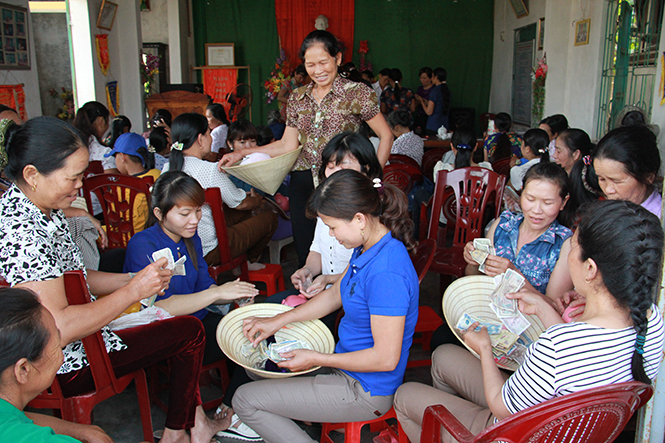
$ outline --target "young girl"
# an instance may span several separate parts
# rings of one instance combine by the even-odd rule
[[[232,256],[236,257],[245,253],[251,263],[258,261],[277,227],[277,215],[271,211],[265,211],[252,216],[252,210],[259,208],[263,203],[262,198],[253,193],[248,193],[236,187],[226,175],[218,171],[215,163],[205,161],[203,158],[210,153],[212,139],[206,118],[200,114],[186,113],[178,116],[173,122],[171,133],[173,141],[168,165],[164,168],[163,172],[170,170],[186,172],[200,183],[203,188],[220,188],[222,199],[225,205],[224,212],[228,230],[228,239]],[[215,265],[220,263],[216,231],[209,206],[203,206],[202,217],[199,227],[205,261],[210,265]]]
[[[224,311],[228,312],[228,304],[234,300],[246,297],[253,297],[258,293],[253,284],[236,281],[217,286],[209,274],[197,228],[202,215],[202,207],[205,202],[204,190],[196,180],[181,171],[170,171],[162,174],[153,187],[151,205],[152,212],[148,221],[148,228],[134,235],[128,243],[123,272],[136,272],[148,265],[154,252],[166,248],[170,249],[176,261],[183,256],[188,257],[184,263],[186,275],[174,275],[163,295],[157,297],[155,304],[175,316],[192,314],[203,322],[207,337],[203,363],[205,366],[224,357],[216,343],[215,330],[222,316],[204,309],[211,304],[225,304]]]
[[[125,115],[119,115],[111,121],[110,129],[110,133],[106,142],[107,145],[111,148],[113,148],[116,141],[120,135],[130,132],[131,128],[131,121]]]
[[[271,443],[314,442],[292,419],[319,422],[340,422],[370,420],[387,412],[391,407],[394,392],[402,382],[418,313],[418,279],[408,253],[415,245],[407,210],[407,197],[395,187],[383,184],[379,179],[371,180],[357,171],[343,170],[334,174],[316,189],[308,204],[308,212],[319,216],[342,245],[354,251],[345,275],[332,286],[301,306],[271,318],[246,319],[243,329],[246,337],[255,345],[288,323],[318,318],[342,307],[346,311],[339,327],[339,340],[334,354],[322,354],[305,349],[284,354],[289,360],[279,365],[297,372],[320,364],[325,369],[317,376],[304,376],[278,380],[262,380],[246,384],[238,389],[233,401],[234,410],[244,422]]]
[[[168,162],[168,158],[170,154],[170,148],[171,144],[170,139],[170,134],[167,133],[164,127],[160,127],[153,129],[150,133],[148,151],[154,153],[155,164],[155,168],[161,171]]]
[[[212,140],[211,151],[215,156],[214,162],[219,157],[225,153],[227,135],[230,124],[223,106],[217,103],[213,103],[206,108],[205,115],[208,121],[211,132]],[[223,151],[219,154],[221,149]]]
[[[568,122],[565,116],[561,114],[556,114],[545,118],[539,123],[539,128],[545,131],[549,138],[548,150],[550,157],[554,157],[555,147],[555,142],[558,136],[566,129],[568,129]]]
[[[391,150],[391,154],[399,154],[408,156],[414,159],[420,165],[422,165],[422,159],[424,152],[424,143],[421,137],[417,136],[410,128],[411,120],[411,115],[409,111],[401,108],[390,113],[387,118],[387,122],[395,138]]]
[[[531,129],[524,133],[521,149],[522,157],[527,162],[521,165],[519,160],[510,170],[510,179],[508,183],[511,187],[517,191],[521,191],[523,184],[523,179],[529,169],[540,162],[549,162],[549,154],[548,147],[549,139],[547,133],[541,129]]]
[[[246,148],[256,147],[257,145],[258,133],[256,127],[248,120],[241,119],[234,122],[230,125],[226,143],[228,152],[238,152]],[[238,188],[249,192],[252,190],[252,186],[238,178],[230,175],[230,179]],[[259,195],[264,195],[260,191]]]
[[[465,125],[456,128],[451,139],[451,150],[435,165],[433,175],[434,182],[436,182],[438,172],[442,170],[452,171],[452,170],[466,167],[475,166],[493,170],[491,163],[483,161],[483,155],[482,148],[478,148],[475,132],[471,127]]]
[[[570,175],[572,169],[574,164],[583,157],[589,155],[593,146],[587,133],[580,129],[570,128],[562,131],[555,140],[555,150],[551,160],[560,165]]]
[[[523,213],[518,214],[505,211],[491,226],[487,235],[494,247],[497,255],[490,255],[485,262],[486,275],[494,276],[503,273],[509,268],[520,272],[525,278],[528,286],[547,296],[553,301],[566,291],[573,288],[565,259],[570,248],[570,241],[566,241],[573,233],[555,220],[568,201],[567,175],[557,164],[547,162],[536,165],[528,171],[525,177],[525,186],[520,199]],[[478,263],[469,255],[474,249],[472,241],[465,246],[464,257],[468,264],[466,274],[478,274]]]
[[[658,287],[663,244],[663,233],[659,220],[645,209],[629,202],[605,201],[592,204],[585,213],[572,241],[572,247],[567,259],[575,287],[586,300],[586,307],[582,316],[572,323],[565,323],[555,310],[539,296],[525,290],[508,296],[517,300],[520,311],[539,317],[547,328],[526,353],[526,360],[516,372],[509,377],[500,371],[494,362],[490,340],[486,329],[475,332],[476,322],[463,333],[463,340],[480,356],[480,360],[459,346],[444,345],[437,349],[432,358],[433,387],[408,382],[398,390],[395,400],[395,409],[400,423],[411,441],[418,441],[424,409],[429,405],[442,404],[474,435],[488,426],[524,409],[563,395],[609,384],[636,380],[649,384],[658,372],[664,340],[663,318],[653,300]],[[446,443],[454,440],[444,431],[442,441]]]

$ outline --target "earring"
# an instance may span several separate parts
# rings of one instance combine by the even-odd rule
[[[32,185],[31,189],[33,193],[34,192],[36,191],[36,185]]]
[[[584,281],[587,283],[590,283],[590,279],[589,281],[588,277],[585,277]]]
[[[364,232],[362,229],[360,232],[362,237],[364,238]]]

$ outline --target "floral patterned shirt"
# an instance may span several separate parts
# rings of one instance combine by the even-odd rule
[[[424,153],[424,143],[423,139],[412,131],[409,132],[401,135],[394,140],[391,150],[391,154],[399,154],[408,156],[412,158],[422,167],[422,160]]]
[[[286,125],[297,129],[299,133],[299,142],[304,148],[293,168],[294,172],[311,169],[316,176],[321,165],[321,154],[328,141],[336,135],[345,131],[357,132],[362,122],[373,118],[380,112],[376,93],[369,86],[336,76],[330,91],[318,105],[312,94],[314,84],[313,82],[296,90],[290,95],[287,108],[287,118]]]
[[[388,107],[390,111],[393,111],[402,108],[408,111],[411,103],[414,99],[415,95],[412,90],[408,88],[400,87],[399,98],[395,93],[394,89],[389,86],[382,92],[380,99],[381,103],[385,103]]]
[[[511,132],[507,132],[506,135],[508,136],[511,147],[511,153],[519,158],[522,158],[521,147],[522,140],[521,136],[515,133]],[[488,136],[487,137],[484,142],[484,148],[488,153],[488,158],[491,158],[494,154],[497,145],[499,140],[502,133],[498,132],[500,133],[495,133]]]
[[[572,231],[561,225],[555,220],[541,236],[532,242],[523,246],[517,255],[515,255],[519,233],[519,228],[524,218],[523,214],[515,214],[505,210],[501,215],[499,223],[495,231],[493,241],[497,256],[509,259],[531,284],[544,295],[552,272],[559,258],[561,248],[565,240],[572,236]]]
[[[71,237],[68,224],[62,210],[52,211],[50,219],[33,204],[17,186],[13,185],[0,197],[0,273],[11,286],[26,282],[50,280],[60,277],[67,271],[85,269],[81,252]],[[81,341],[77,340],[63,348],[64,361],[57,374],[63,374],[78,370],[89,364]],[[117,335],[105,326],[101,330],[108,352],[123,350],[126,346]]]

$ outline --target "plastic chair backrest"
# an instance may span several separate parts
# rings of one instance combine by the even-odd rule
[[[421,170],[426,178],[433,181],[433,171],[434,167],[438,161],[442,160],[443,156],[452,149],[448,148],[435,148],[426,150],[423,157]]]
[[[585,390],[555,398],[526,409],[510,416],[487,428],[474,437],[443,405],[430,406],[425,410],[420,443],[437,443],[441,441],[440,434],[442,425],[460,442],[486,442],[501,441],[513,443],[532,442],[582,443],[587,442],[600,443],[613,441],[623,429],[635,411],[645,404],[653,395],[653,386],[634,381],[608,385],[602,387]]]
[[[407,194],[409,193],[414,183],[422,182],[423,175],[419,169],[404,163],[397,163],[395,164],[390,164],[384,167],[383,172],[383,180],[399,188]]]
[[[492,165],[493,170],[499,174],[504,175],[509,179],[511,166],[510,167],[511,157],[506,157],[495,161]]]
[[[145,196],[146,211],[150,211],[150,189],[154,182],[154,178],[150,176],[140,178],[121,174],[100,174],[83,178],[83,188],[88,210],[92,213],[92,206],[91,193],[95,194],[101,205],[106,226],[108,239],[108,249],[121,248],[126,248],[128,242],[134,234],[135,201],[138,195]]]
[[[419,243],[416,251],[411,258],[419,280],[419,283],[421,283],[428,271],[434,258],[437,248],[436,241],[432,239],[425,239]]]
[[[406,155],[398,154],[390,154],[390,155],[388,160],[389,164],[399,164],[397,163],[406,164],[412,166],[420,170],[421,166],[413,158]]]
[[[463,246],[469,241],[482,236],[484,210],[494,195],[495,217],[499,216],[501,209],[501,205],[506,178],[488,169],[477,167],[470,167],[457,169],[449,172],[444,170],[440,171],[437,178],[427,238],[436,239],[438,234],[438,222],[446,194],[446,187],[452,188],[455,194],[456,204],[456,219],[453,246]]]
[[[84,177],[87,177],[91,175],[99,174],[103,174],[104,172],[103,166],[101,161],[90,161],[88,165],[88,166],[84,172]]]
[[[217,280],[217,276],[221,273],[235,268],[241,265],[241,280],[248,281],[247,259],[244,253],[238,257],[232,258],[228,238],[228,232],[223,210],[223,202],[219,188],[207,188],[205,191],[205,203],[210,207],[217,236],[219,253],[221,264],[214,266],[209,266],[209,271],[213,279]]]

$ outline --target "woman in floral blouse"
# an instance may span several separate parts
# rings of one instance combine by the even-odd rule
[[[393,140],[393,135],[380,112],[376,94],[369,86],[342,78],[338,74],[342,56],[336,36],[328,32],[318,30],[310,33],[302,43],[300,56],[311,79],[311,83],[292,92],[288,100],[286,128],[282,139],[264,146],[249,148],[223,156],[219,166],[233,164],[250,153],[262,152],[274,157],[293,151],[302,145],[303,149],[292,170],[289,195],[294,238],[300,267],[304,266],[314,234],[316,221],[305,216],[305,206],[315,186],[321,165],[321,153],[326,144],[337,134],[347,131],[357,132],[362,122],[366,122],[379,138],[378,158],[383,166],[387,162]]]
[[[0,273],[10,285],[30,289],[38,295],[42,304],[54,317],[61,334],[61,345],[64,349],[64,362],[58,371],[58,381],[65,396],[74,396],[94,389],[92,375],[80,339],[101,330],[116,376],[123,376],[166,359],[169,364],[171,382],[169,407],[162,442],[189,442],[186,430],[191,430],[191,442],[208,443],[215,433],[228,427],[230,419],[210,420],[204,415],[198,390],[198,377],[201,367],[205,337],[200,320],[190,316],[178,317],[113,333],[106,325],[131,305],[156,293],[161,293],[168,287],[171,271],[164,269],[167,259],[161,259],[143,269],[132,278],[129,274],[113,274],[85,269],[80,251],[72,239],[62,210],[70,206],[82,185],[83,174],[88,164],[88,148],[75,128],[56,118],[40,117],[0,132],[0,150],[6,150],[8,163],[4,170],[13,183],[0,199]],[[68,305],[63,273],[73,270],[84,270],[90,291],[94,294],[109,296],[81,305]]]

